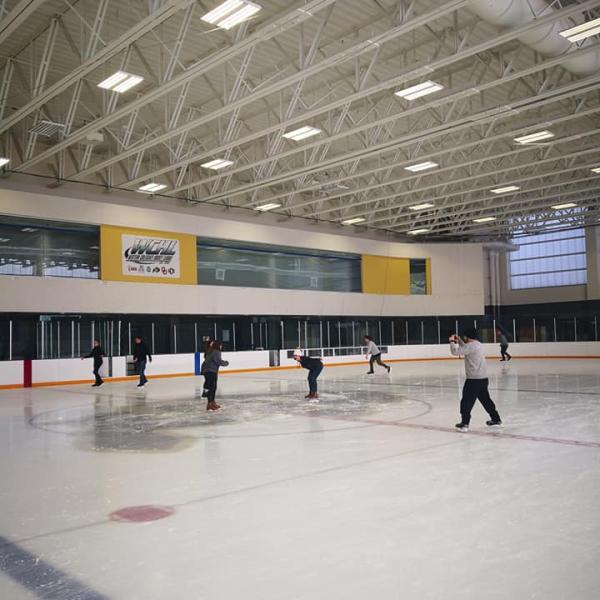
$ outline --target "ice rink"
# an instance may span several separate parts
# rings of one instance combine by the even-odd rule
[[[502,431],[486,431],[484,411],[476,405],[469,434],[454,431],[463,376],[461,361],[396,363],[390,378],[382,370],[368,378],[365,366],[326,368],[320,379],[321,403],[306,404],[306,370],[220,376],[218,399],[224,410],[208,415],[199,396],[201,378],[155,379],[141,394],[132,382],[107,384],[97,390],[81,385],[0,392],[1,461],[0,598],[7,600],[32,598],[142,600],[343,600],[592,600],[600,597],[600,368],[595,360],[515,360],[505,366],[490,360],[491,392],[506,425]]]

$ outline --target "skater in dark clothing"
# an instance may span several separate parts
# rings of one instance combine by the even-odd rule
[[[377,362],[377,364],[383,367],[387,370],[388,374],[391,372],[391,367],[382,362],[381,357],[381,351],[375,343],[372,337],[365,335],[364,338],[364,342],[367,347],[367,354],[366,359],[370,356],[369,363],[370,369],[367,374],[374,374],[374,363]]]
[[[456,428],[462,431],[468,431],[472,410],[477,398],[491,418],[485,424],[490,427],[503,425],[494,403],[489,395],[488,386],[489,382],[487,372],[484,348],[478,339],[478,333],[474,328],[466,331],[463,339],[456,335],[450,336],[450,350],[453,355],[464,357],[465,363],[466,379],[463,389],[460,408],[461,422],[456,424]]]
[[[497,335],[500,341],[501,361],[510,361],[512,357],[507,351],[509,346],[509,342],[506,335],[498,330]]]
[[[95,377],[95,382],[91,387],[97,387],[101,386],[104,382],[99,373],[99,371],[103,363],[103,352],[99,340],[94,340],[92,349],[90,353],[82,357],[82,360],[86,358],[93,358],[93,373]]]
[[[201,374],[205,377],[204,388],[202,396],[207,398],[207,411],[215,411],[220,409],[220,405],[216,403],[215,398],[217,387],[219,370],[221,366],[228,366],[229,362],[222,359],[222,353],[223,345],[220,341],[213,340],[206,352],[204,361],[201,367]]]
[[[138,387],[142,387],[146,384],[148,380],[145,375],[145,370],[147,362],[152,362],[152,357],[145,342],[142,341],[141,337],[137,336],[134,339],[134,344],[133,359],[136,365],[136,369],[140,377]]]
[[[305,398],[311,401],[318,401],[319,398],[317,380],[324,367],[321,359],[312,357],[304,356],[301,350],[294,350],[293,358],[299,363],[299,365],[309,371],[308,377],[309,389],[309,393]]]

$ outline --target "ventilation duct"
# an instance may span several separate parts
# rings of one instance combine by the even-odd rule
[[[562,19],[550,24],[544,25],[522,34],[518,39],[541,54],[548,57],[555,57],[565,54],[565,59],[562,64],[565,69],[579,76],[595,74],[600,70],[600,50],[596,48],[572,58],[568,58],[568,52],[578,49],[577,45],[569,42],[558,33],[573,26],[573,22]],[[472,0],[468,7],[482,19],[498,27],[513,28],[534,21],[535,18],[549,15],[556,10],[548,5],[545,0]],[[584,48],[592,43],[591,39],[587,39],[579,47]]]

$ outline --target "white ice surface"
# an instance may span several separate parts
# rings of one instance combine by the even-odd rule
[[[368,378],[363,367],[326,368],[320,379],[321,404],[306,405],[306,370],[221,376],[217,398],[225,410],[208,415],[199,396],[200,378],[156,380],[141,394],[132,382],[108,384],[96,391],[83,385],[0,392],[0,535],[108,598],[116,600],[359,600],[590,600],[600,598],[600,370],[597,360],[516,360],[505,366],[490,361],[492,395],[507,426],[496,436],[485,430],[485,415],[480,406],[474,409],[471,434],[443,430],[458,421],[461,362],[396,363],[390,379],[382,371]],[[111,512],[124,507],[150,504],[173,506],[175,513],[166,519],[144,524],[108,521]],[[0,599],[34,598],[0,572]]]

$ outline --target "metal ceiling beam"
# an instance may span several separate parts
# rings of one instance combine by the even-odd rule
[[[19,0],[13,9],[4,17],[0,21],[0,44],[4,43],[14,31],[30,18],[37,9],[44,4],[47,0]]]
[[[312,173],[337,167],[355,160],[374,156],[397,148],[407,144],[422,142],[426,139],[434,138],[480,125],[493,123],[509,112],[500,110],[485,110],[480,113],[459,118],[449,123],[442,124],[424,131],[408,134],[377,145],[370,148],[352,151],[340,156],[334,157],[315,166],[304,166],[289,170],[262,181],[249,183],[223,193],[205,198],[204,202],[214,202],[222,199],[225,195],[229,198],[249,192],[255,189],[294,179],[308,172]],[[513,104],[513,108],[524,110],[538,109],[543,106],[572,96],[589,92],[591,90],[579,89],[583,86],[588,86],[593,82],[600,83],[600,76],[585,79],[586,83],[575,82],[544,94],[542,99],[534,98],[527,98]],[[263,161],[257,161],[238,170],[245,170],[254,168]],[[532,124],[519,128],[526,132],[536,125]],[[279,157],[298,152],[297,149],[283,154]],[[169,195],[180,192],[180,189],[172,191]],[[202,181],[207,182],[211,181],[210,177]],[[413,161],[422,158],[414,156]],[[192,183],[183,187],[192,187]],[[310,147],[308,143],[304,149]]]
[[[208,114],[192,120],[171,131],[165,132],[126,151],[103,161],[87,170],[74,174],[71,178],[82,179],[101,169],[132,156],[142,150],[146,150],[173,137],[182,133],[187,129],[193,129],[227,115],[237,109],[281,91],[348,60],[360,54],[376,50],[377,46],[409,32],[423,25],[423,23],[439,17],[460,7],[467,4],[471,0],[455,0],[442,7],[417,17],[410,21],[371,39],[363,41],[328,57],[317,63],[269,85],[264,85],[233,103],[224,106]],[[424,72],[422,67],[411,71],[408,75],[394,78],[394,83],[388,82],[387,88],[404,80],[416,77]],[[209,152],[203,154],[203,158],[213,155]],[[362,97],[369,95],[363,91]],[[301,117],[294,120],[298,121]]]
[[[110,114],[90,122],[62,141],[17,166],[14,170],[24,172],[34,165],[46,160],[58,152],[83,139],[89,134],[100,130],[112,123],[128,115],[133,111],[152,102],[184,84],[189,80],[196,78],[246,51],[251,47],[297,25],[307,19],[311,18],[312,14],[325,8],[337,0],[314,0],[307,2],[303,2],[301,7],[290,10],[270,23],[266,24],[239,42],[218,51],[200,60],[192,66],[167,82],[131,101],[126,105]],[[136,148],[136,154],[141,149]]]
[[[35,97],[0,123],[0,134],[12,127],[24,118],[47,103],[53,98],[63,92],[130,45],[135,41],[168,19],[194,0],[169,0],[159,9],[138,23],[116,39],[109,43],[86,61],[72,70],[65,76],[42,92],[39,96]]]
[[[533,24],[529,24],[501,35],[492,39],[464,50],[459,50],[453,56],[431,61],[428,65],[428,70],[436,70],[477,54],[513,39],[525,32],[544,24],[552,23],[558,18],[562,18],[571,14],[575,14],[583,9],[581,4],[575,8],[571,7],[540,19]],[[210,178],[193,181],[170,191],[166,195],[175,195],[201,184],[210,182]],[[418,67],[405,74],[393,79],[396,85],[400,81],[413,79],[424,74],[423,67]],[[280,179],[276,177],[257,182],[254,186],[262,186],[267,182],[273,180],[279,183]],[[373,87],[364,92],[360,92],[355,96],[366,97],[374,93]],[[382,86],[375,86],[376,88],[387,89],[391,86],[391,79]],[[306,167],[295,173],[294,177],[304,175],[307,171]],[[260,160],[251,165],[244,166],[241,170],[259,166]],[[203,123],[211,119],[209,115],[198,120]],[[310,149],[312,145],[308,144],[299,149],[299,151]],[[293,153],[293,151],[278,156],[282,158]],[[590,4],[600,4],[599,0],[592,0]],[[306,115],[304,115],[295,120],[307,119]],[[344,101],[355,100],[351,97],[347,97]],[[313,144],[313,146],[324,142],[320,141]],[[217,198],[211,197],[207,199],[211,201]],[[229,197],[232,191],[227,191]],[[231,173],[237,172],[232,169]]]

